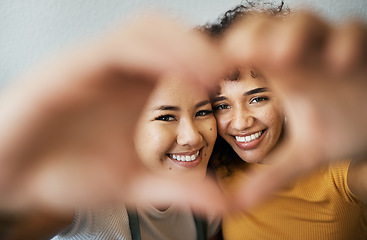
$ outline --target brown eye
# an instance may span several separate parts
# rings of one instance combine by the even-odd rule
[[[214,110],[219,110],[230,109],[230,106],[226,104],[221,104],[219,105],[214,107]]]
[[[267,97],[254,97],[256,98],[252,98],[250,102],[251,103],[259,103],[265,101],[269,100],[268,99]]]
[[[155,118],[155,120],[161,121],[165,121],[169,122],[170,121],[174,121],[176,120],[174,116],[172,115],[162,115]]]
[[[202,111],[198,111],[196,114],[196,116],[206,116],[213,113],[213,111],[211,110],[200,110]]]

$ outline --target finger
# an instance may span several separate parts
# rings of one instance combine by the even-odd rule
[[[150,74],[161,75],[161,73],[178,71],[180,73],[185,73],[192,79],[200,83],[211,86],[213,82],[224,70],[225,62],[210,39],[195,31],[190,30],[186,27],[169,18],[153,16],[143,18],[126,27],[121,33],[120,37],[112,37],[112,40],[117,39],[122,40],[114,45],[119,46],[117,64],[125,69],[132,70],[137,70]]]
[[[318,66],[323,58],[323,52],[330,28],[327,23],[311,14],[303,13],[284,17],[284,20],[276,17],[256,15],[245,18],[234,25],[228,32],[223,41],[222,46],[227,54],[228,58],[233,60],[237,65],[250,64],[251,63],[276,73],[297,68],[313,67]]]
[[[367,63],[367,29],[366,25],[360,22],[351,22],[338,27],[332,32],[330,39],[328,43],[328,47],[326,53],[326,57],[330,68],[332,73],[340,79],[341,75],[343,77],[360,74],[365,71]]]
[[[248,210],[262,204],[264,202],[271,197],[274,193],[292,185],[297,179],[303,176],[319,166],[325,163],[324,159],[319,158],[318,155],[312,155],[313,153],[301,147],[301,149],[295,149],[294,146],[286,144],[276,153],[272,154],[269,158],[278,163],[272,165],[267,168],[257,172],[251,172],[247,178],[248,180],[243,182],[235,199],[236,206],[243,209]]]
[[[220,216],[227,212],[229,207],[228,203],[214,179],[208,178],[203,181],[197,182],[192,181],[189,179],[176,179],[168,178],[170,179],[148,175],[137,178],[131,186],[131,191],[129,191],[129,195],[128,204],[145,203],[153,203],[157,205],[162,205],[164,206],[173,204],[186,210],[188,205],[195,212],[206,216],[211,215],[215,215]]]
[[[268,44],[270,40],[269,32],[276,26],[276,20],[272,17],[260,15],[250,15],[252,16],[245,17],[235,23],[227,32],[221,41],[221,47],[223,51],[227,58],[231,61],[233,65],[247,65],[258,62],[268,53],[270,45]]]
[[[325,48],[331,29],[329,25],[324,20],[309,13],[302,13],[298,14],[295,14],[285,18],[284,21],[279,21],[277,31],[272,31],[274,42],[272,45],[272,52],[274,55],[272,65],[270,66],[271,70],[290,71],[296,67],[297,72],[300,69],[317,69],[324,64],[324,56]]]

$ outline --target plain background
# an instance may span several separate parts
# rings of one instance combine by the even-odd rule
[[[223,13],[241,2],[241,0],[0,0],[0,85],[4,85],[45,55],[49,54],[72,43],[77,42],[102,32],[117,24],[121,24],[134,14],[141,14],[142,10],[152,9],[164,11],[192,25],[204,24],[208,22],[213,22]],[[367,21],[367,0],[286,0],[285,3],[292,9],[306,8],[318,13],[330,21],[338,23],[350,18],[358,18]],[[268,0],[277,4],[282,0]]]

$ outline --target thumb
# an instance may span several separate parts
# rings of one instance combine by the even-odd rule
[[[250,172],[246,182],[241,183],[240,189],[235,198],[235,203],[239,208],[247,210],[252,208],[262,203],[272,195],[276,191],[288,186],[298,178],[309,172],[320,165],[321,161],[317,158],[310,157],[309,155],[305,156],[305,152],[298,149],[289,151],[290,144],[287,144],[269,157],[273,161],[277,161],[277,163],[272,165],[268,168],[261,169],[261,171],[254,172]]]
[[[207,216],[212,214],[217,216],[222,215],[228,211],[228,204],[226,199],[216,182],[212,178],[208,177],[202,181],[193,181],[187,178],[181,179],[174,179],[151,174],[153,175],[146,175],[142,176],[138,179],[135,179],[134,183],[130,186],[131,188],[128,199],[125,199],[126,204],[146,203],[148,202],[157,205],[170,205],[173,203],[176,207],[186,209],[188,205],[194,212]]]
[[[326,158],[323,139],[319,137],[323,135],[318,115],[313,106],[302,98],[293,97],[292,99],[288,99],[287,104],[285,104],[286,113],[287,117],[286,130],[282,139],[278,145],[262,162],[273,164],[267,168],[263,168],[258,172],[250,172],[247,178],[247,182],[243,181],[240,192],[238,193],[236,201],[241,207],[246,209],[258,204],[272,194],[276,190],[288,185],[297,178],[310,171],[330,159]]]

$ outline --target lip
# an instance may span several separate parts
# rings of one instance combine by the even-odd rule
[[[202,150],[203,148],[199,149],[201,150],[197,150],[191,152],[179,153],[173,153],[167,154],[168,158],[174,163],[180,166],[187,168],[193,168],[197,166],[201,163],[202,159]],[[199,155],[198,156],[195,160],[186,162],[187,161],[179,161],[169,156],[174,154],[177,155],[188,155],[186,156],[192,155],[198,152],[199,151]]]
[[[263,128],[261,137],[253,140],[249,142],[238,142],[235,137],[235,136],[232,136],[236,145],[243,150],[251,150],[257,148],[266,134],[267,133],[267,129],[264,129]],[[247,135],[243,135],[243,136],[247,136],[252,134],[245,134]],[[237,136],[239,135],[235,135]]]

